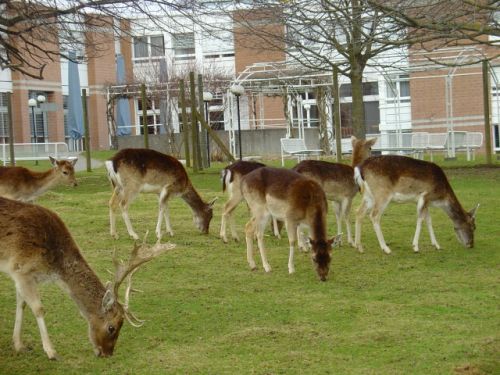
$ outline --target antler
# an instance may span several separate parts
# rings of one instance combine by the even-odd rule
[[[132,289],[132,284],[131,280],[133,274],[140,266],[167,251],[173,249],[177,245],[170,243],[163,244],[157,243],[153,246],[149,246],[145,243],[147,232],[143,242],[140,246],[136,242],[126,265],[116,257],[116,248],[113,258],[113,262],[115,266],[115,270],[114,281],[112,286],[114,295],[117,298],[120,285],[127,277],[127,287],[125,293],[125,301],[122,305],[125,312],[125,317],[133,326],[137,327],[142,325],[144,321],[139,319],[128,310],[129,304],[129,296]]]

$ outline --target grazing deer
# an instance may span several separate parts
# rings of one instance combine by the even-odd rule
[[[387,205],[392,201],[400,202],[417,201],[417,223],[412,245],[415,252],[419,252],[419,239],[422,222],[426,221],[432,244],[436,249],[440,249],[433,230],[429,209],[431,205],[442,208],[454,223],[454,228],[459,241],[468,248],[472,248],[474,243],[475,217],[478,206],[468,213],[463,209],[451,187],[445,174],[441,168],[433,163],[397,155],[384,155],[369,158],[355,168],[355,178],[361,189],[362,195],[362,202],[357,212],[355,234],[355,245],[361,253],[363,249],[361,242],[361,228],[362,220],[368,211],[380,246],[385,253],[390,254],[391,250],[387,245],[381,230],[380,219]]]
[[[105,163],[113,189],[112,196],[109,203],[110,227],[110,232],[113,237],[117,238],[115,214],[119,206],[130,237],[139,239],[133,228],[128,215],[128,207],[140,192],[151,193],[157,193],[159,197],[159,210],[156,231],[157,239],[161,240],[161,228],[163,217],[165,221],[167,234],[173,236],[167,203],[174,196],[179,196],[191,207],[195,224],[202,233],[207,234],[209,230],[209,225],[213,215],[212,207],[215,199],[209,203],[205,203],[194,188],[182,164],[175,158],[153,150],[145,149],[123,149],[117,153]]]
[[[26,202],[35,200],[39,196],[60,183],[64,182],[73,187],[77,186],[74,169],[77,159],[69,160],[58,160],[49,156],[50,161],[53,166],[50,170],[43,172],[32,171],[26,168],[17,166],[9,166],[11,167],[0,166],[0,196],[12,199]]]
[[[297,240],[297,229],[300,224],[305,224],[310,228],[311,234],[312,258],[321,281],[325,281],[329,271],[330,253],[334,239],[327,239],[327,214],[328,206],[325,194],[320,186],[315,182],[294,171],[276,168],[263,167],[250,172],[242,178],[241,188],[243,196],[251,210],[251,218],[246,225],[245,229],[247,248],[247,259],[251,270],[257,268],[253,256],[253,240],[256,235],[264,269],[270,273],[271,268],[267,260],[263,240],[264,229],[271,216],[284,221],[288,235],[290,251],[288,265],[289,274],[294,272],[294,250]]]
[[[56,359],[56,353],[49,338],[44,319],[44,311],[36,285],[44,281],[53,281],[66,290],[77,305],[83,317],[88,321],[90,341],[97,356],[111,356],[121,328],[124,318],[137,327],[141,322],[128,309],[131,275],[138,267],[161,253],[174,247],[172,244],[158,244],[153,247],[136,246],[127,265],[120,264],[115,260],[116,271],[114,282],[104,286],[82,256],[77,245],[62,220],[52,211],[36,205],[0,198],[0,240],[2,244],[0,251],[0,271],[8,274],[15,283],[17,295],[16,315],[13,336],[15,350],[20,352],[24,347],[21,337],[21,331],[24,307],[28,304],[36,318],[40,333],[44,350],[50,359]],[[125,296],[125,303],[118,302],[118,289],[126,277],[129,283]]]
[[[265,164],[252,161],[241,161],[241,160],[233,163],[223,169],[221,173],[222,187],[223,192],[228,191],[229,199],[224,205],[221,220],[220,236],[224,243],[228,243],[226,232],[227,221],[229,220],[232,238],[236,241],[240,241],[235,228],[235,225],[232,213],[243,199],[241,191],[241,180],[243,176],[258,168],[265,167]],[[280,238],[278,222],[273,217],[273,232],[276,237]]]
[[[351,231],[350,214],[353,199],[359,190],[359,188],[354,179],[354,167],[362,161],[369,157],[371,153],[371,148],[377,139],[362,140],[352,137],[353,149],[352,167],[345,164],[314,160],[305,160],[299,163],[292,169],[301,174],[315,181],[324,189],[327,199],[333,202],[337,224],[337,234],[341,236],[342,230],[342,220],[345,224],[347,233],[347,242],[354,247]],[[299,230],[299,247],[305,248],[305,245]]]

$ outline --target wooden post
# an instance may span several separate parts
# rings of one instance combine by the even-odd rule
[[[186,167],[191,167],[189,139],[189,130],[190,128],[186,109],[185,92],[184,80],[182,78],[179,83],[179,92],[181,108],[183,128],[183,136],[185,156],[186,163]]]
[[[210,164],[209,161],[209,157],[207,153],[208,146],[207,143],[208,142],[207,135],[207,131],[202,125],[201,129],[199,142],[200,144],[200,152],[201,160],[203,168],[208,168]],[[204,114],[203,87],[203,82],[202,75],[198,73],[198,111],[200,114]]]
[[[87,100],[86,89],[82,89],[82,104],[83,114],[84,136],[85,147],[86,159],[86,168],[87,172],[91,172],[92,170],[91,166],[90,143],[89,126],[88,119]]]
[[[141,91],[142,109],[142,113],[143,119],[142,119],[144,142],[144,148],[149,149],[148,127],[147,118],[147,102],[146,89],[146,85],[143,83],[141,86]]]
[[[11,166],[15,166],[14,137],[13,126],[12,119],[11,94],[12,93],[8,92],[6,93],[7,97],[7,116],[9,136],[10,159],[10,162]]]
[[[490,87],[489,76],[488,61],[483,59],[482,66],[483,90],[484,119],[485,135],[486,164],[492,164],[492,140],[491,136],[490,99]]]
[[[191,118],[192,144],[193,156],[193,171],[196,172],[201,169],[201,163],[199,143],[198,136],[198,128],[196,112],[196,94],[194,76],[194,72],[190,72],[190,84]]]
[[[333,72],[333,112],[335,132],[336,152],[336,161],[341,163],[342,158],[341,137],[342,139],[341,130],[340,103],[339,87],[338,82],[338,67],[334,65]]]

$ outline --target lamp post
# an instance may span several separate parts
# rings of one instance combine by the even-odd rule
[[[209,119],[209,113],[208,106],[209,102],[213,99],[213,97],[212,93],[208,92],[203,92],[203,99],[205,106],[205,119],[207,126],[210,126]],[[210,132],[206,131],[206,135],[207,153],[207,162],[209,168],[210,166],[210,142],[209,133]]]
[[[37,133],[35,117],[35,111],[34,113],[35,108],[37,105],[38,104],[36,99],[35,98],[31,98],[28,100],[28,104],[32,111],[33,132],[34,142],[35,143],[37,143]]]
[[[236,96],[237,102],[237,110],[238,130],[238,134],[239,156],[239,160],[242,160],[242,153],[241,132],[240,111],[239,99],[240,97],[244,92],[244,88],[241,84],[236,84],[231,86],[230,91]]]

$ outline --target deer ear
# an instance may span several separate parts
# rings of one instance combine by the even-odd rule
[[[329,241],[332,247],[336,247],[340,245],[342,236],[342,233],[340,233],[331,238],[331,240]]]
[[[102,300],[101,305],[103,312],[105,312],[109,311],[111,307],[115,302],[115,297],[112,289],[111,288],[107,288]]]
[[[57,161],[54,157],[50,156],[49,155],[49,159],[52,165],[55,166]]]
[[[78,160],[78,158],[73,158],[72,160],[71,158],[72,165],[75,166]]]
[[[371,147],[377,142],[377,138],[372,138],[368,140],[367,139],[367,144]]]
[[[474,219],[475,219],[476,214],[478,207],[479,209],[480,204],[477,204],[469,213],[470,216]]]
[[[351,137],[351,142],[354,147],[354,143],[358,140],[353,134]]]

